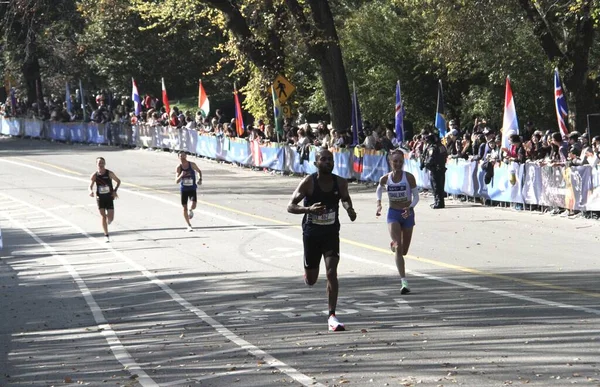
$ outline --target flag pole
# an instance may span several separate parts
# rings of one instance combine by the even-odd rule
[[[358,121],[357,102],[355,86],[355,82],[353,80],[353,96],[352,100],[354,109],[354,120],[353,135],[353,139],[355,142],[355,146],[359,146],[358,129]],[[354,140],[354,134],[354,132],[356,136]]]

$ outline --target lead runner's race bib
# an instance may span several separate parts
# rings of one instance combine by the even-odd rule
[[[330,211],[323,214],[317,215],[312,215],[312,216],[311,220],[313,224],[318,225],[332,225],[335,223],[336,213],[335,211]]]
[[[182,180],[182,184],[185,186],[193,186],[194,181],[192,180],[194,179],[187,177],[189,178],[183,178]]]
[[[110,192],[110,187],[106,185],[102,185],[98,187],[98,190],[99,194],[109,194]]]

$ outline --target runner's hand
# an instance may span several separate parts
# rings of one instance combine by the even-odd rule
[[[347,212],[351,221],[355,221],[355,220],[357,217],[357,215],[354,209],[353,208],[349,208],[348,207]]]
[[[90,191],[89,194],[90,197],[94,197],[94,192],[92,191]]]
[[[405,220],[406,219],[409,217],[410,213],[410,208],[405,208],[402,214],[402,216]]]
[[[311,214],[320,214],[324,212],[326,208],[323,204],[319,202],[320,203],[315,203],[308,207],[308,212]]]
[[[378,218],[381,214],[382,209],[382,205],[380,204],[378,204],[377,207],[376,211],[376,215]]]

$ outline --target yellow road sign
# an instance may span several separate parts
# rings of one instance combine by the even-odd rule
[[[292,110],[290,106],[288,105],[283,105],[282,108],[282,112],[284,117],[289,118],[293,117],[292,116]]]
[[[295,86],[282,75],[278,74],[273,83],[273,87],[281,104],[285,103],[291,95],[295,90]]]

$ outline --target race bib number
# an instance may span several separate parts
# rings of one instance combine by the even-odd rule
[[[407,201],[408,199],[407,192],[407,188],[405,185],[402,185],[398,186],[388,187],[388,192],[390,200],[395,201]]]
[[[110,187],[106,185],[102,185],[98,187],[98,190],[99,194],[109,194],[110,192]]]
[[[193,179],[188,177],[189,178],[183,178],[182,180],[182,184],[185,186],[193,186],[194,182]]]
[[[335,211],[331,211],[326,213],[318,215],[312,215],[312,223],[316,225],[333,225],[335,222],[336,215]]]

